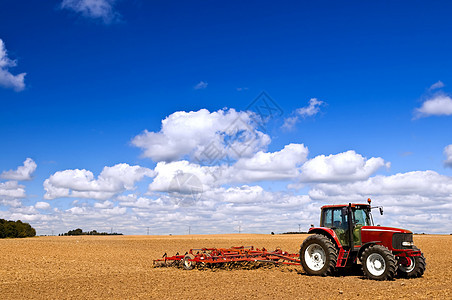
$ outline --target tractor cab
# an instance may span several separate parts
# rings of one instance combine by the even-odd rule
[[[331,205],[323,206],[322,209],[320,225],[322,227],[331,228],[336,234],[342,246],[346,248],[353,248],[356,246],[361,245],[361,228],[364,226],[373,226],[373,222],[370,204],[351,204],[347,205]]]

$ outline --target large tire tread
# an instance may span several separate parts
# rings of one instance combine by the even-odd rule
[[[415,262],[415,266],[414,270],[408,273],[404,272],[403,271],[399,269],[398,272],[398,276],[405,278],[415,278],[422,277],[425,271],[427,263],[425,258],[422,252],[421,251],[421,256],[419,256],[414,258]],[[416,247],[415,246],[414,250],[421,250]]]
[[[395,257],[393,253],[387,248],[381,245],[373,245],[364,250],[360,259],[362,264],[362,269],[365,276],[370,279],[382,281],[385,280],[392,280],[396,274],[398,265]],[[381,255],[384,259],[387,266],[386,270],[382,275],[378,276],[371,274],[366,265],[367,263],[367,257],[373,253],[377,253]]]
[[[319,234],[314,234],[305,239],[302,244],[300,250],[300,260],[304,270],[309,275],[315,275],[326,276],[333,275],[336,270],[336,265],[338,257],[338,251],[334,243],[327,237],[323,235]],[[304,260],[304,253],[307,247],[308,246],[315,243],[319,245],[324,249],[327,259],[325,267],[318,271],[311,270],[306,264]]]

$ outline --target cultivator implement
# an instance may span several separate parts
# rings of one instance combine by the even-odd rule
[[[191,249],[183,255],[178,254],[168,257],[166,252],[161,259],[154,260],[154,266],[169,266],[182,267],[188,270],[195,268],[201,269],[208,268],[220,268],[231,269],[237,267],[250,269],[266,265],[300,265],[300,261],[297,254],[293,254],[283,251],[278,248],[273,251],[269,251],[265,248],[259,249],[252,246],[239,246],[241,247],[221,248],[209,248]]]

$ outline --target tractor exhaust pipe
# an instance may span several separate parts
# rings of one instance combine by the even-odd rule
[[[349,238],[350,251],[353,251],[354,249],[353,231],[354,227],[353,213],[351,203],[349,203],[348,210],[348,216],[349,220],[348,224]]]

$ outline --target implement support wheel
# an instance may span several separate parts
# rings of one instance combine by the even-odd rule
[[[191,261],[189,260],[194,259],[194,255],[190,254],[187,254],[182,260],[182,264],[183,268],[187,270],[191,270],[195,267],[196,263],[195,261]]]

